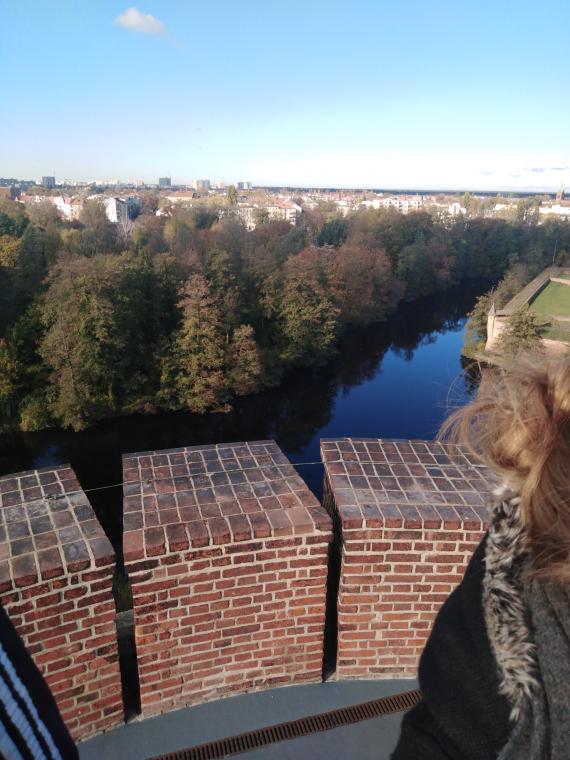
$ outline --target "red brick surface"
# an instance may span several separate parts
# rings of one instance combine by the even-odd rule
[[[82,739],[122,722],[122,702],[115,622],[115,608],[111,590],[115,562],[114,553],[71,469],[65,466],[32,471],[0,478],[0,600],[50,687],[54,695],[63,718],[75,739]]]
[[[330,512],[339,516],[342,529],[342,561],[338,603],[338,641],[337,678],[371,678],[415,676],[418,660],[438,609],[461,579],[467,562],[483,535],[486,525],[486,498],[493,485],[490,473],[459,451],[451,462],[445,446],[436,442],[340,439],[322,441],[321,447],[325,470],[325,502]]]
[[[239,691],[320,680],[322,664],[328,546],[332,536],[332,521],[272,440],[126,455],[123,460],[125,487],[125,563],[132,583],[136,640],[143,715],[149,715]]]

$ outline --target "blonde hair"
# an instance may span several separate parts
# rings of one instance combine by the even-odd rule
[[[440,429],[440,438],[464,447],[501,477],[507,485],[518,492],[521,498],[521,514],[526,527],[535,575],[555,580],[570,581],[570,355],[554,358],[536,355],[514,358],[509,366],[484,370],[476,397],[470,404],[454,412]]]

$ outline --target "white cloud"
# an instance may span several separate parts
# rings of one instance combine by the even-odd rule
[[[150,14],[143,13],[134,7],[130,7],[116,18],[114,23],[130,31],[143,34],[162,36],[166,36],[166,28],[163,23]]]

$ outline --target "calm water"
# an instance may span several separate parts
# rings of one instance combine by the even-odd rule
[[[463,375],[460,353],[466,315],[484,286],[453,292],[404,307],[387,323],[353,331],[344,341],[336,358],[323,368],[290,373],[281,388],[238,401],[232,413],[201,416],[180,413],[130,417],[106,422],[81,433],[54,430],[30,434],[19,433],[0,436],[0,475],[45,466],[70,462],[85,489],[121,483],[121,453],[191,445],[274,438],[294,463],[319,460],[319,438],[340,436],[408,438],[431,438],[450,409],[466,401],[473,389],[473,381]],[[90,499],[115,547],[119,549],[122,526],[121,487],[90,493]],[[300,473],[319,496],[322,485],[322,469],[318,464],[300,467]]]

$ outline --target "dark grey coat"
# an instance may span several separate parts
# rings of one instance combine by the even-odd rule
[[[492,506],[491,528],[473,557],[462,582],[441,609],[421,659],[419,673],[422,702],[404,717],[400,739],[391,760],[568,760],[570,754],[570,600],[565,589],[527,577],[529,564],[525,530],[520,517],[520,499],[512,492],[503,489]]]

